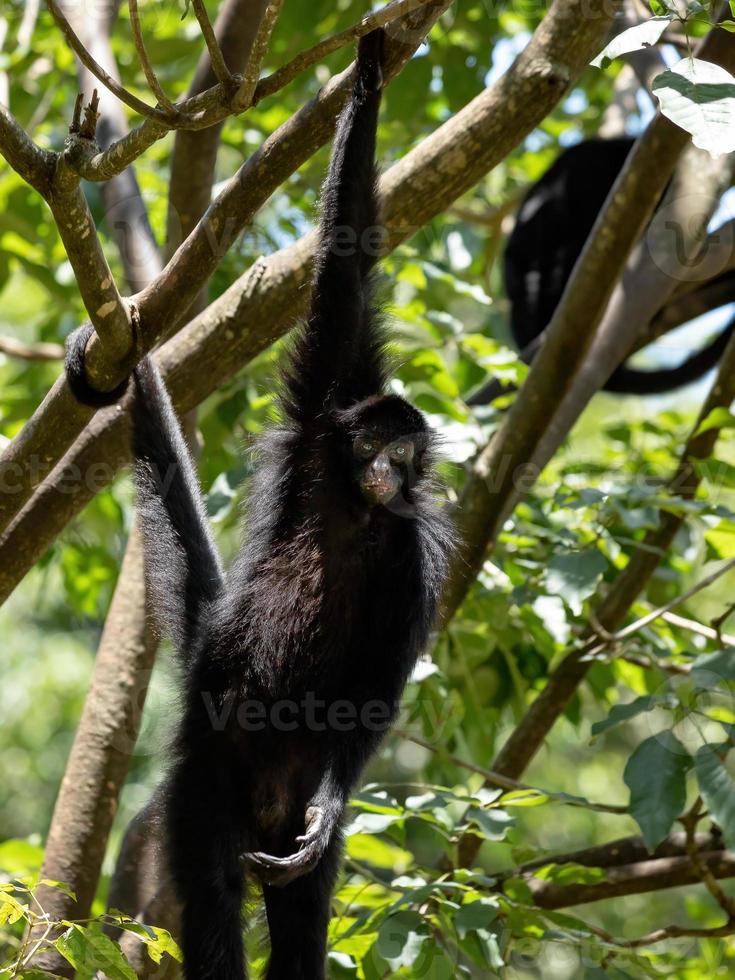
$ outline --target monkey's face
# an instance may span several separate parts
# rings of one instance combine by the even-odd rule
[[[409,485],[409,476],[415,456],[415,442],[409,437],[400,437],[388,442],[376,434],[368,432],[359,433],[353,440],[353,457],[356,465],[358,482],[361,493],[366,502],[372,506],[379,504],[386,505],[392,501],[403,487]]]

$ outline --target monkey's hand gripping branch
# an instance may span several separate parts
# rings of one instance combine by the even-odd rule
[[[309,873],[315,869],[328,847],[338,824],[342,808],[314,803],[305,810],[305,833],[295,839],[300,848],[291,855],[281,857],[261,852],[248,852],[243,857],[244,864],[252,870],[264,884],[282,888],[297,878]]]

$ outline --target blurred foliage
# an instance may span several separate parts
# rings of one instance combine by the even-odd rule
[[[723,764],[735,725],[731,660],[717,652],[722,645],[660,618],[633,636],[623,651],[632,661],[602,653],[525,778],[545,792],[502,797],[444,753],[485,767],[559,657],[589,623],[589,598],[616,574],[664,509],[685,510],[686,523],[635,610],[637,615],[676,596],[735,552],[735,440],[726,427],[697,499],[686,506],[662,493],[707,386],[704,382],[674,396],[638,400],[599,395],[507,526],[461,611],[416,672],[399,727],[442,750],[434,752],[395,733],[370,768],[371,784],[358,795],[331,935],[330,971],[335,978],[491,976],[532,977],[728,976],[735,966],[735,944],[684,939],[634,952],[607,945],[586,924],[628,939],[673,920],[702,927],[720,924],[722,914],[703,887],[629,898],[578,909],[579,916],[534,910],[524,881],[513,878],[499,894],[490,875],[528,860],[638,832],[634,817],[566,806],[559,794],[617,804],[628,802],[651,844],[662,837],[699,784],[711,814],[725,821],[735,813],[731,778]],[[384,289],[394,320],[395,387],[408,393],[445,435],[443,474],[450,498],[461,492],[465,462],[498,426],[507,398],[471,411],[463,399],[490,374],[521,382],[526,369],[507,346],[506,307],[497,260],[508,221],[486,220],[538,177],[563,147],[596,132],[611,98],[617,63],[604,73],[590,68],[558,109],[462,202],[462,215],[449,211],[424,228],[384,263]],[[123,475],[74,521],[0,612],[2,643],[0,827],[0,865],[22,890],[2,890],[11,956],[26,915],[46,833],[130,525],[133,495]],[[507,68],[544,12],[533,5],[499,6],[465,0],[453,6],[397,80],[387,89],[378,152],[386,168]],[[47,208],[6,165],[0,163],[0,333],[28,342],[61,340],[85,317],[71,271]],[[201,407],[201,478],[223,553],[234,554],[252,443],[273,413],[271,383],[281,344],[252,362]],[[10,108],[41,145],[57,149],[63,144],[77,88],[72,56],[43,10],[28,51],[12,48],[22,11],[21,0],[4,0],[10,35],[0,66],[10,74]],[[305,163],[265,206],[214,275],[209,294],[216,297],[258,256],[289,244],[312,225],[328,148]],[[223,180],[351,57],[344,49],[224,128],[216,178]],[[203,47],[192,14],[172,2],[140,5],[149,51],[170,97],[184,93]],[[169,658],[164,650],[155,673],[139,747],[123,797],[108,860],[114,857],[120,833],[155,783],[172,718]],[[353,0],[286,3],[265,66],[270,71],[321,38],[354,22],[370,5]],[[15,435],[50,388],[60,366],[0,357],[0,446]],[[171,137],[154,144],[139,163],[138,173],[158,239],[163,243]],[[732,574],[676,611],[704,623],[726,612],[733,593]],[[125,86],[147,95],[123,7],[114,45]],[[464,830],[483,837],[480,864],[488,873],[448,872]],[[100,929],[70,925],[67,950],[90,968]],[[88,186],[89,199],[112,266],[123,280],[98,188]],[[672,770],[651,785],[646,778],[673,746]],[[628,128],[638,132],[652,111],[644,100]],[[656,663],[693,665],[687,675],[671,675]],[[570,868],[566,880],[586,880],[591,870]],[[658,346],[663,359],[678,343],[674,335]],[[548,865],[539,876],[562,874]]]

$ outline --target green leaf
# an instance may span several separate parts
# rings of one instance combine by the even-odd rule
[[[675,819],[681,813],[686,801],[686,774],[691,766],[692,760],[684,747],[671,731],[664,731],[647,739],[638,746],[627,762],[624,773],[624,780],[630,791],[630,811],[640,828],[647,848],[652,851],[668,834]]]
[[[710,411],[703,421],[700,424],[695,433],[695,437],[712,429],[735,428],[735,415],[726,408],[721,406]]]
[[[695,659],[692,665],[692,679],[698,687],[710,687],[718,681],[735,681],[735,649],[729,647],[710,654],[701,655]]]
[[[7,924],[11,925],[17,922],[22,918],[25,917],[28,910],[27,906],[20,902],[10,893],[3,891],[0,895],[0,927]]]
[[[699,459],[693,460],[696,472],[702,479],[706,480],[715,486],[730,489],[735,489],[735,468],[732,464],[714,457],[710,457],[706,459]]]
[[[591,728],[591,735],[596,736],[625,721],[642,713],[648,712],[660,705],[666,703],[673,706],[675,699],[670,696],[662,696],[647,695],[639,697],[628,703],[615,705],[609,713],[606,719],[594,723]]]
[[[75,924],[53,943],[64,958],[77,970],[86,973],[100,971],[111,980],[136,980],[136,975],[119,946],[111,939],[101,932]]]
[[[664,31],[670,24],[673,18],[672,14],[666,14],[662,16],[655,16],[649,20],[623,31],[614,37],[603,50],[591,63],[594,67],[605,68],[616,58],[624,54],[654,45],[659,39]]]
[[[731,20],[724,20],[717,23],[716,27],[724,29],[729,32],[735,32],[735,21]]]
[[[607,560],[596,546],[576,552],[555,555],[548,563],[545,578],[545,585],[550,594],[561,596],[574,611],[580,613],[582,601],[594,592],[601,576],[609,564]]]
[[[695,146],[702,148],[715,157],[735,150],[735,78],[720,66],[694,58],[685,58],[653,80],[652,89],[658,99],[662,113],[677,125],[691,134]]]
[[[76,900],[76,893],[66,884],[53,879],[44,878],[39,881],[39,883],[56,889],[61,891],[75,902]]]
[[[695,758],[695,768],[702,797],[710,814],[721,830],[729,849],[735,847],[735,783],[712,745],[704,745],[697,752]]]
[[[454,923],[459,935],[463,938],[469,932],[486,927],[498,917],[498,903],[496,899],[470,901],[461,906],[454,917]]]
[[[505,839],[508,832],[514,824],[513,818],[503,810],[497,809],[488,809],[480,807],[471,807],[467,814],[466,819],[480,828],[484,837],[489,840],[499,841]]]
[[[430,938],[430,932],[421,915],[411,910],[402,910],[390,916],[382,923],[378,934],[377,949],[380,956],[388,962],[394,970],[404,967],[411,967],[420,955],[425,944]]]

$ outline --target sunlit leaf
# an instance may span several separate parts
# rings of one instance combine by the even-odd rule
[[[735,78],[721,66],[694,58],[685,58],[653,80],[652,89],[659,101],[661,112],[677,125],[691,134],[695,146],[705,150],[715,157],[735,150]]]

